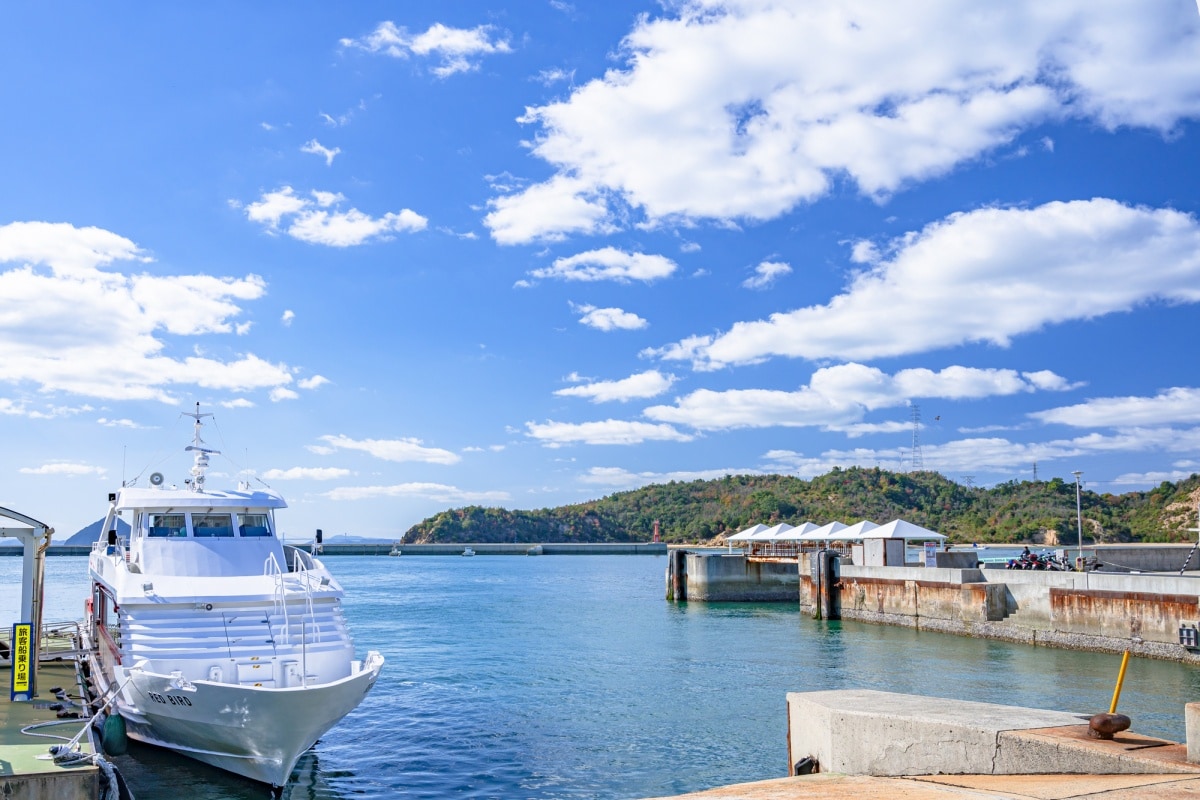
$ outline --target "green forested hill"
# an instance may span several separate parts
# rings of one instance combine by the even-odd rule
[[[682,483],[671,482],[613,494],[595,501],[549,509],[521,511],[473,506],[445,511],[416,524],[403,535],[403,543],[520,542],[617,542],[650,540],[656,519],[665,542],[703,543],[759,523],[765,524],[840,521],[849,525],[865,518],[880,524],[899,518],[938,531],[958,542],[1020,542],[1054,531],[1063,543],[1077,540],[1076,485],[1058,478],[1048,481],[1014,481],[983,489],[958,484],[934,472],[895,473],[879,469],[838,469],[807,481],[783,475],[743,475]],[[1104,542],[1127,541],[1187,541],[1197,537],[1185,529],[1197,527],[1197,503],[1200,499],[1200,474],[1176,484],[1165,482],[1151,491],[1113,495],[1083,491],[1081,499],[1085,540]]]

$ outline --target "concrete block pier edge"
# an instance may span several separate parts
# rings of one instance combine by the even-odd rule
[[[1089,715],[866,690],[839,690],[787,694],[789,763],[793,765],[808,756],[816,759],[819,771],[852,775],[897,776],[931,775],[1140,774],[1200,773],[1200,765],[1188,763],[1186,745],[1125,732],[1109,742],[1089,738],[1086,730]]]

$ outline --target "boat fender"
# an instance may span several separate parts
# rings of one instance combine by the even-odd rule
[[[819,772],[819,766],[815,757],[809,756],[799,760],[794,766],[793,776],[807,775]]]
[[[105,718],[101,734],[101,741],[103,748],[107,754],[117,756],[124,755],[128,749],[128,742],[125,721],[118,713],[111,713]]]

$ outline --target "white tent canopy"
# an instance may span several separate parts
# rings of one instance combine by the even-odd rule
[[[811,522],[804,522],[803,524],[791,528],[776,536],[776,540],[783,541],[798,541],[803,540],[806,533],[817,530],[818,526]]]
[[[853,541],[862,539],[866,533],[880,527],[874,523],[867,520],[863,520],[839,531],[835,538],[842,540],[848,540]]]
[[[827,541],[836,538],[838,533],[848,527],[842,523],[837,521],[833,521],[825,525],[805,533],[801,537],[801,541]]]
[[[939,541],[947,539],[944,535],[903,520],[897,519],[882,526],[878,526],[863,534],[863,538],[881,538],[929,541]]]
[[[752,541],[769,541],[777,539],[779,535],[788,531],[792,530],[792,526],[785,523],[780,523],[772,527],[764,530],[750,537]]]
[[[750,527],[728,537],[725,541],[746,541],[758,534],[769,529],[766,525],[758,524]]]

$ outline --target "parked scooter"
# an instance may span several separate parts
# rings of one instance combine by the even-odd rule
[[[1006,569],[1069,571],[1073,568],[1066,560],[1058,557],[1046,551],[1039,553],[1032,553],[1027,546],[1021,555],[1014,559],[1010,559],[1006,565]]]

